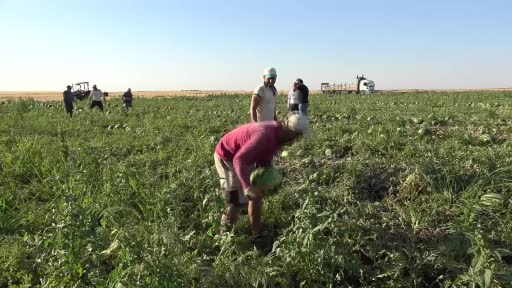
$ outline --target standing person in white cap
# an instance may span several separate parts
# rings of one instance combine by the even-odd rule
[[[252,122],[256,122],[277,120],[275,107],[276,109],[277,90],[274,85],[276,81],[277,76],[276,69],[272,67],[264,68],[263,77],[264,83],[260,85],[255,89],[252,97],[250,109],[251,119]]]
[[[215,165],[220,179],[220,183],[223,190],[227,208],[224,213],[221,220],[222,225],[228,228],[237,222],[242,208],[248,207],[249,220],[253,234],[259,234],[261,230],[261,218],[263,199],[265,192],[262,187],[250,185],[250,177],[252,170],[256,167],[272,167],[272,160],[282,146],[291,144],[301,136],[309,137],[308,119],[303,113],[290,113],[284,124],[276,121],[256,122],[249,123],[238,127],[224,135],[216,146],[214,156]]]

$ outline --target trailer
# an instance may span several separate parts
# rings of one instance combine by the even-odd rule
[[[332,83],[334,84],[326,83],[321,83],[321,90],[323,94],[350,94],[354,93],[363,95],[367,94],[371,94],[375,93],[375,84],[373,80],[369,80],[362,75],[360,78],[357,74],[356,79],[358,81],[350,83]]]

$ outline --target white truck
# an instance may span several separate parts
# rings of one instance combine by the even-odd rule
[[[356,83],[352,82],[353,83],[332,83],[334,84],[326,83],[321,83],[321,90],[323,94],[340,94],[345,93],[349,94],[354,93],[363,95],[367,94],[371,94],[375,93],[375,85],[374,81],[366,79],[363,74],[360,78],[358,75],[356,77],[357,81]]]

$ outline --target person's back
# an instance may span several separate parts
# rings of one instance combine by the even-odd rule
[[[67,114],[71,119],[73,112],[73,106],[74,96],[71,90],[72,88],[72,86],[68,85],[66,90],[63,93],[63,100],[65,108]]]
[[[92,98],[92,101],[102,101],[103,93],[100,89],[95,89],[97,90],[92,90],[91,93],[90,97]]]
[[[256,164],[259,166],[265,166],[270,164],[275,153],[280,147],[277,142],[276,133],[280,128],[280,124],[275,121],[267,121],[265,122],[254,122],[242,125],[224,135],[221,139],[216,147],[215,151],[223,160],[236,162],[239,160],[243,161],[245,165]],[[252,151],[249,153],[246,151]]]
[[[304,84],[302,79],[298,78],[295,83],[299,84],[297,88],[299,92],[299,109],[302,113],[307,114],[308,107],[309,103],[309,91],[308,87]]]
[[[297,89],[298,89],[299,93],[299,103],[301,104],[305,103],[309,103],[309,90],[307,86],[303,84],[300,84]]]
[[[133,98],[133,95],[130,89],[128,91],[124,92],[123,97],[123,101],[127,102],[131,102]]]
[[[131,88],[127,88],[129,89],[125,92],[124,92],[122,97],[124,110],[127,112],[130,107],[131,109],[132,105],[133,95],[131,91]]]
[[[72,91],[68,89],[63,92],[63,98],[65,103],[72,103],[74,101],[74,97]]]

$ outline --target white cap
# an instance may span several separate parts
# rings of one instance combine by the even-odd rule
[[[289,113],[286,120],[286,127],[287,127],[293,131],[300,133],[301,133],[304,138],[309,138],[311,135],[310,136],[308,116],[301,112],[292,112],[294,113]]]
[[[273,67],[268,67],[264,69],[263,75],[267,78],[273,77],[277,77],[276,69]]]

